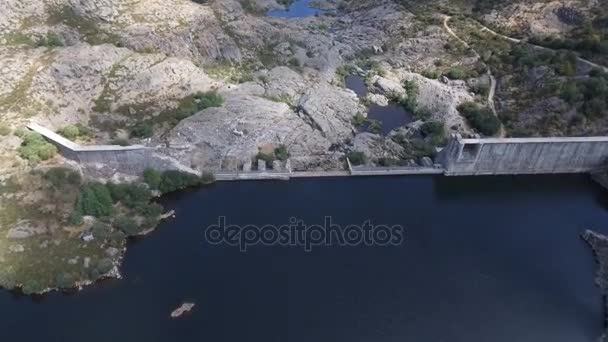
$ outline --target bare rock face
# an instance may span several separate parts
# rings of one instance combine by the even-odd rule
[[[233,171],[248,163],[258,153],[260,146],[285,144],[296,163],[302,168],[319,163],[319,159],[327,159],[326,155],[332,143],[304,121],[285,103],[272,101],[257,95],[242,93],[235,89],[222,92],[227,101],[222,108],[209,108],[180,122],[171,132],[168,139],[169,148],[167,152],[183,164],[200,170]]]
[[[366,133],[361,133],[356,136],[353,142],[353,147],[355,151],[362,152],[369,159],[387,158],[392,159],[398,159],[404,154],[404,148],[400,145],[396,143],[391,139],[373,133],[365,132]]]
[[[308,91],[299,101],[299,108],[303,118],[308,121],[311,125],[319,129],[325,137],[333,143],[337,143],[353,136],[354,128],[352,124],[352,120],[356,114],[365,112],[365,110],[359,102],[358,98],[354,92],[331,86],[327,84],[318,84],[316,87]]]
[[[70,5],[78,15],[86,17],[98,19],[107,22],[112,22],[120,14],[121,4],[125,1],[117,0],[69,0]]]

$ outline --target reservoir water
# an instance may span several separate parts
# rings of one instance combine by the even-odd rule
[[[266,14],[271,17],[288,18],[298,18],[312,16],[320,14],[321,12],[320,10],[312,7],[312,0],[294,0],[289,6],[286,10],[281,9],[271,10]]]
[[[338,341],[499,342],[595,342],[603,328],[602,298],[594,283],[596,266],[590,250],[578,236],[587,228],[608,234],[608,195],[585,176],[485,177],[413,177],[309,179],[286,181],[220,183],[207,188],[175,194],[162,199],[167,209],[176,209],[176,217],[162,224],[157,231],[130,244],[122,270],[125,279],[106,281],[71,295],[56,293],[34,299],[0,291],[0,320],[5,340],[24,341],[220,341],[334,342]],[[369,219],[373,223],[405,226],[404,243],[398,246],[317,247],[308,253],[299,247],[256,246],[243,253],[237,247],[208,244],[203,230],[224,215],[230,224],[287,224],[292,216],[311,224],[321,224],[328,214],[337,225],[359,224]],[[191,314],[172,321],[170,312],[186,300],[198,304]]]
[[[414,121],[412,114],[400,105],[396,103],[390,103],[386,106],[381,106],[372,102],[369,106],[367,118],[371,120],[375,120],[381,123],[381,134],[386,135],[396,128],[402,127]],[[363,78],[358,75],[350,75],[345,78],[345,84],[346,88],[353,90],[357,95],[361,99],[365,98],[368,93],[367,86]],[[362,130],[369,130],[369,125],[364,125]]]

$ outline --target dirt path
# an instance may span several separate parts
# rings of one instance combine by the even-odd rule
[[[495,116],[498,117],[498,114],[496,110],[494,100],[496,92],[497,83],[496,79],[493,75],[488,65],[487,70],[487,74],[490,80],[490,87],[487,99],[488,105]],[[469,48],[473,51],[477,58],[482,58],[477,51],[471,48],[469,44],[458,36],[449,26],[448,23],[451,18],[450,16],[444,16],[443,21],[443,25],[445,30],[453,37],[460,42],[467,48]],[[501,122],[501,126],[499,134],[500,137],[506,137],[506,132]]]
[[[529,42],[507,36],[494,31],[480,23],[477,23],[482,27],[481,32],[487,32],[493,35],[517,44],[524,43],[528,45],[537,49],[556,52],[557,50],[550,48],[530,43]],[[577,60],[582,63],[587,65],[593,68],[598,68],[604,71],[604,72],[608,72],[608,67],[606,67],[590,61],[581,57],[577,56]]]

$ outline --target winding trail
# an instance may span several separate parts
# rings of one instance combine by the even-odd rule
[[[482,27],[481,32],[487,32],[493,35],[509,41],[518,44],[523,43],[540,50],[556,52],[558,50],[550,48],[530,43],[526,41],[507,36],[494,31],[489,28],[478,22],[476,23]],[[608,67],[603,66],[583,58],[577,55],[577,60],[582,63],[587,65],[593,68],[597,68],[603,70],[604,72],[608,72]]]
[[[487,99],[488,105],[495,116],[498,117],[498,114],[496,110],[494,100],[496,92],[497,83],[496,79],[493,75],[488,65],[487,67],[487,75],[490,80],[490,87]],[[482,58],[479,53],[474,49],[465,41],[461,38],[449,27],[448,23],[451,17],[447,15],[443,17],[443,25],[445,30],[454,38],[461,43],[467,48],[474,52],[475,56],[480,59]],[[506,137],[506,131],[501,121],[501,126],[499,134],[500,137]]]

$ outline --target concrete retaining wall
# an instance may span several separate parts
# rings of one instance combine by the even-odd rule
[[[116,145],[80,145],[73,142],[40,125],[31,122],[27,127],[32,130],[39,133],[52,143],[58,147],[59,151],[65,158],[73,160],[79,163],[84,169],[88,173],[103,177],[109,177],[117,173],[132,175],[141,175],[146,168],[153,168],[161,170],[174,169],[178,169],[187,172],[197,172],[180,165],[174,160],[168,157],[157,156],[154,152],[154,148],[147,147],[142,145],[122,146]]]
[[[501,138],[479,139],[463,139],[459,136],[453,136],[446,147],[440,154],[438,160],[444,167],[446,175],[465,175],[538,174],[567,173],[585,173],[597,171],[608,166],[608,137],[575,137],[553,138]]]

